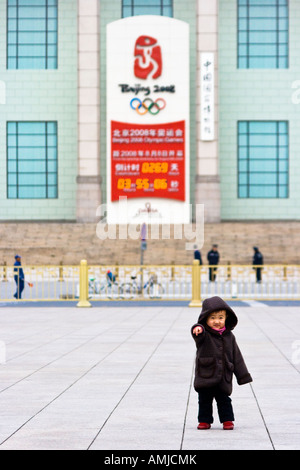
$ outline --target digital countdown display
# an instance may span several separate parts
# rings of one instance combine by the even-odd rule
[[[139,125],[112,121],[111,126],[111,173],[112,201],[117,201],[121,195],[128,198],[155,197],[172,199],[184,201],[185,196],[185,121],[154,125]]]

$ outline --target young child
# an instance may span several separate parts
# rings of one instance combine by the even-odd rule
[[[234,416],[230,396],[232,392],[232,378],[234,373],[239,385],[245,384],[251,382],[252,378],[248,371],[241,353],[232,332],[238,321],[237,316],[227,303],[219,297],[215,296],[204,300],[201,313],[197,324],[193,325],[191,331],[197,347],[194,387],[198,395],[199,410],[198,413],[198,429],[209,429],[213,423],[212,406],[214,397],[218,405],[217,406],[220,422],[223,423],[223,429],[230,430],[234,428]]]

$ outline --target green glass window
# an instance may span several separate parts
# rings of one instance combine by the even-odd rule
[[[7,198],[12,199],[58,198],[57,177],[57,122],[7,122]]]
[[[164,16],[173,17],[173,0],[122,0],[122,16],[123,18],[131,16],[144,15],[159,15]]]
[[[288,37],[289,25],[288,0],[238,0],[238,68],[288,68]]]
[[[288,122],[284,121],[240,121],[238,124],[238,198],[288,198],[289,180],[289,159],[288,136]]]
[[[7,0],[7,69],[57,69],[57,32],[58,0]]]

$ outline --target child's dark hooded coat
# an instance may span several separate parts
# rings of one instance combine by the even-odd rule
[[[197,336],[192,333],[197,348],[194,387],[196,391],[203,388],[212,387],[218,385],[229,396],[232,392],[232,378],[234,373],[239,385],[245,384],[251,382],[252,378],[248,371],[241,353],[232,332],[238,321],[236,315],[229,305],[219,297],[215,296],[204,300],[201,313],[197,324],[193,325],[192,330],[197,326],[202,326],[203,332]],[[226,310],[227,316],[225,324],[226,330],[221,334],[208,326],[206,321],[209,314],[221,310]]]

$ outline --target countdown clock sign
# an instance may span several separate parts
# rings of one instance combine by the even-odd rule
[[[116,21],[107,25],[107,214],[109,223],[120,223],[120,215],[123,223],[168,223],[190,223],[189,200],[189,32],[188,24],[175,19],[157,16],[137,16]],[[127,203],[124,215],[124,205],[119,204],[126,198]]]

